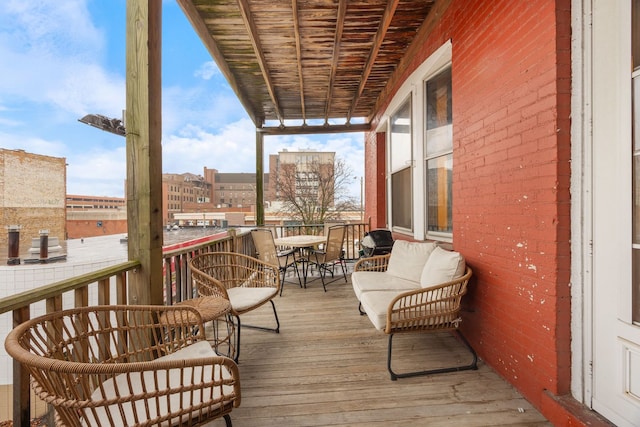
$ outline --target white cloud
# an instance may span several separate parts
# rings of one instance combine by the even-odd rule
[[[48,140],[36,137],[24,137],[2,132],[0,132],[0,147],[7,149],[17,150],[19,149],[31,153],[55,157],[65,157],[66,153],[66,146],[62,141]]]
[[[220,71],[214,61],[208,61],[203,63],[200,68],[196,70],[194,74],[196,77],[200,77],[205,80],[209,80],[215,75],[219,75]]]
[[[93,150],[71,156],[67,160],[67,193],[72,194],[123,197],[126,174],[126,149],[123,147],[118,147],[111,150]]]
[[[11,0],[0,5],[0,55],[3,59],[0,63],[0,97],[51,105],[76,114],[82,114],[99,108],[107,114],[121,111],[124,107],[125,93],[124,78],[107,73],[99,64],[106,48],[105,35],[93,25],[85,1],[78,0],[52,1],[33,1]]]

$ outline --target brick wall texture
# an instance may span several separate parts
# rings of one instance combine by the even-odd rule
[[[28,153],[21,150],[12,150],[0,149],[0,248],[6,248],[8,244],[8,234],[6,228],[11,225],[20,225],[20,254],[27,253],[31,243],[31,238],[39,238],[39,230],[48,229],[50,237],[57,237],[61,240],[66,239],[65,211],[66,189],[66,159],[39,155]]]
[[[436,49],[451,38],[452,44],[453,128],[454,146],[453,197],[454,249],[462,253],[475,272],[465,304],[468,310],[464,316],[463,331],[483,359],[512,383],[538,408],[544,407],[545,393],[568,394],[570,385],[570,192],[570,1],[454,0],[426,40],[420,40],[420,53],[413,58],[403,80]],[[365,138],[367,182],[371,182],[380,171],[370,167],[382,141],[370,134]],[[377,215],[379,203],[384,203],[384,184],[367,194],[367,215]],[[386,106],[400,84],[400,80],[391,91]],[[545,409],[550,419],[555,416]]]

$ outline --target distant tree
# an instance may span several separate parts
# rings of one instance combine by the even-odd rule
[[[354,179],[351,169],[342,159],[336,158],[333,163],[326,163],[314,162],[296,165],[291,163],[282,165],[283,169],[277,179],[278,200],[282,203],[281,211],[293,219],[301,221],[304,225],[315,224],[321,224],[327,221],[340,219],[342,212],[356,209],[355,199],[348,194],[348,186]]]

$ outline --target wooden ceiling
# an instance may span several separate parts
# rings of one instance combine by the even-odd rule
[[[177,0],[257,127],[266,132],[299,133],[359,131],[366,130],[376,109],[376,104],[387,83],[398,68],[412,41],[434,6],[435,0]]]

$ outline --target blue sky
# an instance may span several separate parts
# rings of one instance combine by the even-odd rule
[[[0,147],[65,158],[67,163],[67,193],[100,196],[123,196],[126,171],[125,138],[80,123],[77,119],[89,113],[121,118],[125,103],[125,0],[2,0],[0,7]],[[203,173],[204,167],[217,169],[221,172],[255,172],[255,127],[191,27],[179,6],[172,0],[163,0],[162,66],[163,130],[163,173]],[[265,136],[265,156],[286,149],[293,151],[310,148],[322,151],[335,151],[351,168],[355,178],[363,175],[363,134],[355,133],[318,136]],[[358,179],[354,179],[351,195],[358,197],[360,190]]]

